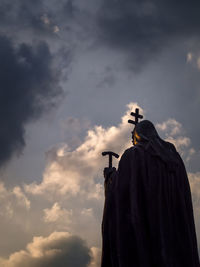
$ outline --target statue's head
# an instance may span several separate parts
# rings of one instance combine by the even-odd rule
[[[135,128],[134,129],[131,133],[132,133],[132,141],[133,145],[139,144],[137,143],[140,142],[141,140],[141,138],[136,131]]]
[[[148,120],[143,120],[136,124],[136,125],[133,131],[132,132],[132,141],[134,145],[138,144],[139,142],[143,142],[148,141],[153,138],[158,137],[158,134],[153,123]]]
[[[132,133],[133,145],[141,144],[144,148],[147,151],[152,155],[157,157],[161,159],[168,167],[170,171],[174,171],[177,167],[177,164],[179,164],[179,159],[177,158],[177,154],[175,146],[171,143],[161,139],[157,132],[153,123],[147,120],[143,120],[136,124],[136,125]]]

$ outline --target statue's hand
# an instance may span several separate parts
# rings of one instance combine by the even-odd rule
[[[111,175],[112,173],[116,171],[116,168],[114,167],[111,168],[107,167],[105,168],[104,169],[103,174],[105,179],[107,180]]]

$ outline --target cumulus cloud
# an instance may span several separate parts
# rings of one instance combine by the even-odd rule
[[[84,118],[81,120],[77,118],[70,117],[66,117],[68,118],[61,120],[60,125],[61,123],[61,132],[63,139],[63,140],[67,140],[67,146],[72,150],[77,147],[82,143],[82,132],[88,130],[91,126],[91,124],[89,120],[85,118]],[[63,150],[62,145],[60,151],[66,151],[66,149]],[[66,147],[66,144],[63,146]]]
[[[73,236],[66,232],[54,232],[47,237],[37,236],[39,237],[34,237],[32,242],[27,245],[25,250],[21,250],[10,255],[9,259],[4,259],[0,258],[0,263],[2,267],[38,267],[55,266],[60,267],[64,266],[75,267],[87,267],[91,259],[91,253],[85,242],[77,236]]]
[[[28,211],[30,208],[30,201],[22,190],[19,186],[17,186],[12,189],[7,189],[3,183],[1,181],[0,186],[0,204],[1,208],[0,213],[0,218],[1,216],[8,219],[12,219],[12,218],[17,211],[17,207],[19,210],[20,208],[24,211]]]
[[[29,224],[29,215],[31,211],[32,206],[31,201],[23,190],[20,186],[15,186],[14,188],[10,188],[6,187],[4,183],[0,182],[0,222],[1,220],[0,229],[0,234],[1,238],[0,245],[0,257],[5,256],[9,253],[14,251],[24,245],[24,242],[27,242],[27,239],[29,239],[31,233],[29,233],[31,222]]]
[[[19,205],[25,206],[27,210],[28,209],[29,211],[30,207],[30,202],[22,191],[22,189],[18,186],[16,186],[15,188],[14,186],[13,193],[16,197],[16,198],[18,201]]]
[[[66,225],[67,225],[71,222],[72,210],[73,209],[69,210],[69,211],[63,208],[56,202],[50,209],[44,209],[44,221],[50,223],[62,223]]]
[[[16,188],[13,191],[14,196],[19,198],[27,210],[25,197],[31,200],[31,205],[29,210],[29,231],[35,235],[37,233],[49,235],[53,231],[61,231],[68,232],[72,235],[77,235],[84,240],[87,240],[88,247],[91,248],[91,254],[93,259],[90,263],[91,267],[99,267],[101,252],[101,223],[103,211],[104,195],[103,180],[103,169],[108,163],[108,159],[101,156],[103,150],[112,150],[121,155],[125,149],[131,146],[131,132],[134,127],[126,122],[131,118],[130,112],[135,110],[136,106],[140,108],[140,113],[145,116],[145,111],[135,103],[130,103],[127,107],[126,111],[118,125],[114,126],[112,125],[106,128],[102,126],[90,126],[82,143],[73,149],[67,143],[58,145],[49,150],[47,154],[47,163],[42,181],[38,183],[25,184],[23,188]],[[174,119],[169,119],[164,122],[156,124],[156,128],[162,137],[173,142],[181,154],[183,152],[184,158],[187,158],[191,148],[190,141],[186,134],[182,125]],[[80,124],[74,119],[74,129],[79,132]],[[198,185],[198,179],[191,179],[192,187],[195,183],[194,190]],[[195,198],[199,199],[199,192],[194,192]],[[36,223],[36,218],[40,218],[40,224]],[[27,256],[27,251],[21,253]],[[117,166],[116,159],[113,166]],[[198,203],[194,200],[194,207]],[[20,195],[22,191],[24,196]]]
[[[116,126],[112,126],[104,129],[102,126],[95,126],[88,131],[84,141],[76,148],[72,152],[67,145],[62,145],[59,149],[56,147],[51,149],[48,153],[49,159],[49,163],[44,173],[44,176],[42,182],[38,184],[35,183],[25,186],[25,191],[34,195],[39,195],[43,194],[51,196],[52,192],[59,195],[76,196],[79,194],[85,195],[87,199],[92,198],[100,199],[100,196],[102,192],[102,187],[101,183],[95,183],[94,180],[96,176],[100,177],[103,167],[107,165],[108,159],[101,157],[101,152],[105,150],[110,150],[122,155],[123,151],[131,145],[131,136],[132,126],[126,122],[130,117],[130,112],[135,110],[135,108],[139,106],[135,103],[130,103],[127,107],[127,111],[123,116],[121,122]],[[166,121],[156,125],[157,129],[163,134],[165,139],[175,144],[175,145],[180,153],[184,152],[186,148],[189,148],[191,153],[190,140],[188,137],[184,136],[184,131],[182,125],[174,119],[169,119]],[[145,112],[139,107],[142,114]]]
[[[103,211],[104,195],[103,180],[103,169],[108,163],[108,159],[101,156],[103,150],[112,150],[121,155],[125,149],[131,146],[131,133],[133,126],[127,122],[130,117],[130,112],[135,110],[135,108],[139,106],[135,103],[129,103],[127,110],[123,116],[121,122],[116,126],[112,126],[105,128],[101,126],[90,127],[83,142],[73,150],[67,144],[63,144],[53,147],[47,154],[47,164],[42,181],[39,183],[26,184],[24,187],[26,194],[32,199],[34,204],[34,199],[40,199],[40,202],[48,201],[50,203],[48,208],[43,208],[43,221],[46,225],[46,229],[56,229],[69,231],[73,234],[77,234],[88,241],[90,247],[101,248],[101,223]],[[117,160],[112,163],[117,167]],[[141,107],[139,112],[144,113]],[[80,125],[76,123],[74,125]]]
[[[157,1],[105,0],[88,0],[86,5],[82,0],[44,1],[38,1],[22,0],[18,3],[11,0],[1,0],[0,5],[0,29],[2,33],[16,38],[14,44],[9,37],[2,36],[0,40],[1,50],[0,58],[2,63],[0,67],[1,72],[5,71],[7,79],[2,88],[1,114],[7,114],[0,119],[2,130],[1,143],[0,164],[5,162],[17,151],[21,151],[25,144],[25,128],[27,123],[37,118],[52,105],[52,101],[63,92],[58,84],[61,80],[58,72],[53,68],[54,58],[53,51],[57,50],[57,69],[65,68],[64,63],[58,64],[59,58],[65,58],[69,63],[68,47],[80,48],[79,55],[84,52],[85,58],[80,65],[87,69],[88,58],[85,53],[88,47],[92,50],[103,48],[101,53],[94,52],[95,57],[90,54],[90,58],[99,64],[110,64],[110,55],[106,54],[112,50],[112,58],[117,57],[117,64],[123,61],[122,56],[127,53],[138,69],[142,63],[146,62],[165,47],[170,47],[170,44],[181,40],[181,47],[176,48],[174,54],[185,46],[185,40],[199,35],[199,4],[195,2],[182,1],[181,10],[178,3],[166,1],[161,3]],[[94,255],[99,255],[100,224],[104,199],[102,169],[108,164],[108,160],[100,155],[103,150],[112,150],[121,155],[125,149],[131,145],[130,139],[132,127],[127,124],[130,111],[137,106],[130,104],[119,125],[111,126],[106,128],[100,125],[92,126],[86,121],[82,123],[75,118],[69,118],[63,124],[63,133],[66,137],[63,143],[55,146],[47,152],[47,165],[41,182],[37,182],[9,190],[2,186],[2,224],[9,222],[8,228],[19,233],[18,240],[29,232],[31,236],[48,234],[56,230],[82,234],[82,238],[89,240]],[[186,108],[196,114],[198,107],[197,86],[191,85],[191,81],[198,81],[197,77],[186,70],[187,75],[183,75],[183,70],[179,65],[176,69],[176,77],[189,76],[188,82],[183,78],[182,84],[172,81],[171,90],[177,91],[179,96],[174,102],[170,102],[174,113],[179,114],[179,107],[184,103]],[[181,124],[174,119],[158,124],[158,129],[164,138],[174,143],[186,161],[191,161],[191,158],[196,152],[192,146],[190,138],[185,133]],[[122,83],[118,86],[130,87],[121,78],[120,67],[116,73],[114,69],[105,66],[105,72],[100,73],[98,68],[91,76],[98,81],[97,88],[111,88],[116,81],[117,76]],[[170,100],[170,92],[164,93],[160,90],[149,91],[149,83],[147,92],[140,90],[141,98],[147,99],[150,106],[159,101],[159,96]],[[198,56],[192,48],[188,48],[184,53],[184,64],[187,51],[187,69],[194,63],[195,69],[199,67]],[[156,82],[168,84],[170,73],[163,72],[166,79],[156,77]],[[196,122],[188,117],[188,130],[197,127]],[[189,91],[188,86],[194,91],[192,98],[188,102]],[[78,136],[69,142],[64,142],[76,132]],[[82,129],[88,130],[85,139],[81,136]],[[26,233],[19,231],[14,225],[19,224]],[[5,239],[5,226],[1,231],[2,239]],[[146,82],[146,75],[142,83],[138,88],[143,87]],[[99,266],[98,260],[94,260],[91,264]],[[10,235],[10,244],[14,236],[13,231]],[[164,61],[164,67],[166,70],[168,62]],[[172,64],[176,63],[176,56]],[[117,160],[113,163],[117,167]],[[79,98],[83,97],[80,91]],[[108,58],[105,63],[104,57]],[[198,178],[195,183],[198,184]]]
[[[189,137],[185,136],[185,131],[181,123],[180,123],[174,119],[171,118],[164,122],[156,124],[156,127],[164,137],[165,140],[170,142],[174,144],[181,155],[182,156],[184,157],[186,161],[189,161],[190,160],[192,155],[196,152],[194,148],[192,147],[191,146],[191,141]]]
[[[40,184],[33,183],[25,186],[25,191],[36,195],[39,194],[49,194],[50,197],[53,191],[59,195],[75,196],[80,193],[85,194],[87,198],[99,198],[99,194],[101,190],[101,184],[95,184],[94,179],[102,170],[104,165],[107,165],[107,159],[102,157],[101,153],[105,150],[112,150],[121,155],[125,149],[131,145],[131,135],[132,127],[127,122],[130,117],[130,112],[135,110],[138,105],[135,103],[129,103],[127,111],[123,117],[121,122],[116,126],[112,126],[106,129],[101,126],[95,126],[87,132],[85,139],[82,144],[72,151],[68,146],[64,146],[61,154],[60,149],[54,148],[48,152],[50,161],[45,171],[43,179]],[[142,107],[139,112],[143,113]],[[93,193],[88,195],[88,191]]]
[[[131,118],[130,112],[135,110],[136,106],[140,108],[140,113],[145,115],[145,111],[135,103],[131,103],[127,106],[127,110],[122,117],[121,121],[118,125],[105,128],[101,126],[95,126],[89,129],[83,142],[73,150],[67,144],[63,144],[59,147],[54,147],[47,153],[48,163],[44,173],[43,180],[39,183],[32,183],[24,187],[26,194],[32,196],[45,198],[52,203],[52,208],[45,209],[46,223],[50,220],[58,220],[57,225],[63,229],[69,229],[73,233],[77,232],[81,237],[92,239],[91,246],[100,245],[97,233],[100,235],[100,223],[102,215],[102,210],[104,199],[103,179],[102,170],[108,163],[108,159],[102,157],[101,152],[107,150],[111,150],[121,155],[125,149],[131,146],[131,133],[133,126],[126,122]],[[193,149],[190,145],[190,139],[186,136],[181,124],[174,119],[170,119],[162,123],[156,125],[157,129],[164,139],[168,140],[174,143],[178,150],[185,158],[189,160],[190,154],[194,153]],[[61,223],[58,213],[61,218],[66,216],[66,224]],[[72,209],[73,211],[71,214],[65,212]],[[114,165],[117,166],[117,161],[114,159]],[[72,222],[68,224],[69,216]],[[79,224],[76,223],[78,217]],[[85,225],[90,225],[90,227],[85,227]],[[76,210],[73,209],[76,205]],[[58,201],[60,204],[56,204]]]

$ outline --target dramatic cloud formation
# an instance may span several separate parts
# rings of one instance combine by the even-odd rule
[[[49,159],[49,163],[45,172],[43,180],[41,184],[34,184],[26,186],[26,191],[35,194],[49,194],[50,198],[53,192],[55,194],[61,195],[75,196],[80,192],[87,195],[89,191],[90,193],[87,198],[102,198],[98,195],[100,186],[94,184],[94,178],[98,175],[102,175],[99,172],[107,162],[107,159],[103,159],[101,153],[105,150],[113,150],[117,153],[122,154],[125,149],[126,148],[131,145],[131,136],[132,126],[127,123],[127,122],[130,117],[130,112],[135,110],[138,104],[133,103],[129,103],[127,112],[122,118],[122,122],[117,127],[113,126],[105,130],[102,126],[96,126],[92,129],[88,131],[87,135],[83,143],[78,146],[75,150],[71,151],[67,144],[61,146],[61,148],[54,148],[48,152]],[[140,112],[144,112],[143,111],[140,107]]]
[[[0,150],[0,166],[4,163],[12,156],[13,152],[20,152],[25,144],[24,133],[25,135],[25,125],[29,122],[39,117],[46,110],[55,105],[58,98],[62,94],[62,90],[59,84],[59,74],[53,67],[53,57],[50,52],[48,45],[44,42],[41,42],[35,45],[30,45],[23,43],[16,46],[8,37],[1,35],[0,38],[0,70],[1,74],[0,79],[1,88],[0,97],[0,122],[1,126],[0,139],[1,152]]]
[[[49,34],[54,33],[57,26],[52,20],[51,16],[49,16],[44,12],[48,9],[44,1],[39,1],[37,0],[33,2],[29,0],[27,1],[22,0],[20,3],[14,3],[10,1],[0,1],[1,18],[0,19],[1,23],[1,27],[5,32],[5,30],[10,34],[14,30],[21,28],[21,32],[25,32],[41,34]]]
[[[0,21],[1,23],[0,28],[2,32],[6,32],[10,36],[14,35],[16,40],[28,40],[33,38],[37,40],[44,40],[49,41],[49,44],[54,45],[58,47],[64,45],[65,47],[73,44],[75,47],[80,40],[84,40],[90,35],[90,31],[94,33],[92,22],[95,23],[95,18],[92,18],[92,10],[98,8],[94,1],[89,1],[84,5],[79,1],[65,0],[61,1],[49,0],[34,1],[34,3],[30,0],[22,0],[18,3],[15,3],[11,0],[6,1],[2,0],[0,2]],[[82,30],[87,29],[87,31]]]
[[[66,266],[73,267],[87,267],[91,259],[90,251],[84,241],[78,237],[72,236],[66,232],[55,232],[47,237],[34,237],[33,242],[27,245],[26,250],[22,250],[11,255],[8,260],[0,259],[0,263],[2,267],[42,267],[51,266],[62,267]]]
[[[199,37],[198,29],[200,24],[198,10],[200,6],[198,2],[194,0],[190,1],[184,0],[180,3],[176,1],[170,1],[164,0],[160,1],[154,0],[149,1],[147,0],[136,1],[128,0],[90,0],[83,4],[81,0],[65,0],[58,2],[54,0],[44,0],[31,2],[31,0],[23,0],[18,3],[14,3],[10,0],[0,2],[0,12],[1,29],[9,34],[14,34],[16,30],[20,30],[20,35],[15,39],[26,38],[32,34],[37,35],[36,39],[54,39],[57,34],[62,38],[56,39],[58,43],[63,39],[67,41],[66,45],[72,44],[76,45],[82,43],[91,43],[93,48],[98,44],[94,41],[100,41],[101,45],[109,44],[111,48],[119,48],[135,57],[140,63],[149,59],[154,53],[159,51],[177,41],[187,41],[188,38]]]
[[[132,126],[126,122],[130,119],[130,114],[138,105],[135,103],[131,103],[127,106],[128,109],[122,119],[121,123],[117,126],[113,126],[106,129],[101,126],[95,126],[91,129],[88,132],[83,143],[73,150],[66,144],[61,144],[61,147],[52,148],[48,153],[49,162],[44,174],[43,181],[39,184],[34,183],[25,187],[26,191],[35,195],[49,195],[49,198],[56,195],[78,196],[79,193],[87,195],[87,198],[92,198],[95,196],[96,199],[101,198],[100,193],[101,184],[95,184],[95,177],[99,177],[103,174],[99,173],[108,160],[101,157],[101,152],[105,150],[110,150],[122,155],[123,151],[131,145],[131,136]],[[190,145],[190,139],[184,136],[184,131],[182,125],[174,119],[169,119],[166,121],[156,125],[163,138],[175,144],[182,156],[189,155],[196,152]],[[141,107],[139,107],[141,113],[145,113]],[[190,158],[184,158],[188,160]]]
[[[140,1],[107,0],[103,1],[103,6],[99,15],[99,24],[102,30],[102,39],[108,42],[111,46],[123,49],[127,49],[142,61],[147,59],[154,53],[159,51],[163,48],[172,44],[176,40],[182,40],[190,37],[199,36],[199,31],[200,21],[198,12],[200,5],[198,1],[191,1],[185,0],[180,2],[176,1],[169,1],[165,0],[161,1],[154,0],[150,1],[144,0]]]
[[[131,132],[133,126],[126,122],[130,117],[130,112],[139,107],[141,113],[145,115],[145,111],[135,103],[130,103],[119,124],[115,126],[110,126],[106,128],[102,126],[89,126],[89,129],[84,140],[74,148],[70,148],[66,143],[53,147],[47,154],[47,164],[42,181],[37,183],[25,184],[24,187],[16,187],[11,190],[6,189],[4,185],[1,186],[4,197],[0,204],[6,207],[1,217],[2,224],[6,220],[12,220],[12,224],[6,227],[14,227],[18,223],[17,230],[21,236],[25,237],[29,234],[36,236],[40,235],[49,237],[35,238],[32,243],[23,241],[25,244],[29,243],[25,251],[23,246],[22,251],[9,253],[9,258],[3,255],[2,262],[11,264],[15,260],[19,260],[22,265],[22,261],[32,264],[27,266],[37,266],[33,264],[44,264],[51,262],[59,261],[60,255],[57,251],[60,247],[60,240],[55,246],[51,245],[54,239],[65,239],[62,244],[66,244],[68,239],[68,235],[73,236],[75,235],[82,239],[87,241],[87,245],[90,252],[90,267],[99,267],[101,255],[101,224],[103,209],[104,198],[103,179],[103,169],[108,163],[108,159],[102,157],[101,152],[105,150],[111,150],[122,155],[125,149],[131,146]],[[190,162],[191,158],[191,149],[195,155],[196,151],[192,147],[189,139],[185,134],[183,126],[177,121],[172,118],[156,125],[157,130],[162,137],[173,142],[186,161]],[[200,236],[200,226],[197,219],[199,215],[199,201],[200,197],[199,186],[199,173],[190,173],[189,176],[194,204],[194,212],[197,223],[197,232],[199,238]],[[80,125],[76,119],[68,118],[70,119],[65,121],[75,122],[74,126],[78,134]],[[66,233],[58,235],[52,232],[70,232],[66,237]],[[66,253],[67,248],[64,245],[62,252]],[[11,197],[15,199],[15,203],[9,201]],[[26,225],[26,232],[23,232],[24,226]],[[44,246],[40,244],[40,240],[42,244],[50,244]],[[116,161],[114,161],[114,166],[117,166]],[[29,215],[25,217],[25,211]],[[39,258],[35,258],[35,252]],[[18,198],[20,202],[16,201]]]
[[[69,60],[69,49],[73,55],[73,63],[70,67],[73,73],[71,83],[67,84],[63,77],[59,79],[60,83],[69,86],[72,98],[74,102],[68,103],[65,116],[79,116],[75,110],[75,103],[80,105],[80,110],[83,106],[88,118],[91,113],[85,106],[89,106],[88,102],[89,96],[93,95],[94,104],[90,104],[90,108],[94,110],[94,122],[98,117],[99,109],[104,105],[105,109],[101,116],[106,118],[110,98],[114,98],[117,105],[122,105],[118,108],[122,111],[122,107],[130,98],[141,103],[155,116],[154,106],[159,109],[160,119],[164,119],[165,113],[169,117],[175,116],[189,131],[189,135],[198,147],[200,143],[193,130],[195,122],[190,120],[183,110],[184,107],[194,113],[198,113],[199,101],[199,68],[198,27],[200,22],[198,13],[199,3],[195,1],[190,2],[185,0],[180,3],[164,0],[160,2],[155,0],[150,1],[112,0],[105,1],[99,0],[90,0],[83,4],[80,0],[46,1],[47,0],[33,2],[23,0],[18,3],[14,3],[10,0],[6,1],[1,0],[0,5],[2,12],[0,29],[5,34],[14,38],[17,43],[37,41],[45,41],[55,54],[56,64],[57,69],[66,68],[62,65]],[[142,75],[139,84],[137,78],[135,73]],[[160,103],[164,97],[166,99],[161,108]],[[146,74],[144,66],[150,66]],[[143,65],[148,62],[153,65]],[[104,98],[106,89],[107,99]],[[154,58],[156,52],[158,56]]]
[[[60,266],[60,260],[67,262],[73,254],[74,244],[78,247],[77,251],[82,259],[78,266],[100,267],[101,250],[101,224],[104,200],[103,175],[103,168],[108,165],[108,158],[100,156],[103,150],[112,150],[121,155],[125,149],[131,146],[131,136],[132,126],[127,123],[131,111],[139,105],[130,102],[124,114],[125,105],[131,101],[140,103],[140,112],[155,123],[159,133],[163,138],[174,143],[184,160],[189,173],[198,238],[200,240],[199,206],[200,200],[199,184],[200,180],[199,167],[200,153],[199,124],[196,118],[199,113],[200,99],[199,95],[200,70],[199,30],[200,22],[199,10],[200,5],[198,1],[144,0],[86,0],[34,0],[0,0],[0,79],[1,85],[0,96],[0,121],[1,125],[0,142],[1,147],[0,158],[1,181],[0,186],[0,236],[0,264],[7,267]],[[62,103],[56,112],[45,117],[40,117],[57,104],[62,97]],[[65,87],[69,95],[63,100],[63,91]],[[16,152],[21,158],[12,157]],[[118,166],[115,158],[112,165]]]

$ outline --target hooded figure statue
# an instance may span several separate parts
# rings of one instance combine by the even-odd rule
[[[174,145],[161,139],[158,134],[153,124],[149,120],[144,120],[136,124],[132,136],[134,146],[126,150],[122,156],[119,162],[118,170],[106,168],[104,170],[105,201],[102,225],[102,250],[101,267],[200,267],[198,252],[191,193],[189,182],[184,164]]]

